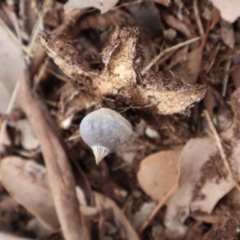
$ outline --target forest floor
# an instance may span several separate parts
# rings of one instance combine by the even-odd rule
[[[22,239],[61,240],[124,240],[128,239],[159,240],[175,239],[196,240],[240,239],[240,20],[239,1],[210,0],[144,0],[140,1],[110,0],[53,1],[49,0],[35,1],[1,1],[0,16],[0,175],[0,240]],[[85,116],[102,108],[107,108],[115,111],[110,122],[104,113],[94,120],[94,125],[84,133],[79,131],[79,127]],[[85,142],[85,134],[108,153],[97,165],[92,149]],[[121,139],[125,139],[124,124],[134,133],[121,148]],[[96,133],[96,128],[105,130]]]

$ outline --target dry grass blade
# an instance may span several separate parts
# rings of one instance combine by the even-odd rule
[[[200,37],[196,37],[196,38],[191,39],[182,43],[180,43],[174,46],[164,50],[165,51],[160,52],[159,55],[158,55],[144,68],[141,72],[142,75],[145,75],[150,68],[165,54],[174,50],[176,50],[182,47],[197,41],[201,38]]]
[[[194,0],[193,3],[194,15],[195,13],[196,20],[200,35],[203,36],[204,34],[204,32],[200,16],[199,15],[198,4],[198,0]]]
[[[64,236],[66,240],[88,240],[89,238],[86,226],[83,224],[82,217],[78,210],[79,208],[79,204],[76,196],[75,187],[75,183],[68,157],[54,129],[51,125],[51,120],[47,117],[48,113],[44,109],[40,102],[36,98],[30,88],[28,71],[26,69],[20,79],[19,101],[22,108],[26,114],[40,143],[48,173],[49,179],[49,183],[58,216]]]

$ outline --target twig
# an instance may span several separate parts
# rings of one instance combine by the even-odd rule
[[[204,31],[202,23],[199,15],[198,4],[198,0],[194,0],[193,3],[193,7],[196,20],[200,35],[202,36],[204,35]]]
[[[225,154],[224,150],[222,146],[221,141],[217,132],[213,124],[209,114],[207,110],[204,110],[204,114],[208,122],[210,128],[215,138],[220,154],[221,157],[223,161],[225,167],[228,173],[231,177],[237,189],[240,191],[240,186],[236,179],[235,178],[230,167]]]
[[[227,85],[229,77],[229,72],[231,64],[232,58],[231,58],[227,60],[224,68],[224,74],[223,83],[222,96],[225,97],[226,95]]]
[[[18,93],[19,89],[19,83],[17,80],[16,86],[15,84],[14,90],[13,92],[9,103],[8,106],[6,113],[6,114],[10,114],[8,113],[12,112],[13,108],[14,108]],[[0,146],[3,142],[4,134],[4,132],[6,128],[7,122],[5,119],[1,125],[0,132]]]
[[[216,59],[216,57],[220,48],[220,43],[219,43],[216,48],[214,52],[213,57],[206,72],[206,73],[210,73],[209,72],[213,65]]]
[[[177,186],[178,185],[174,185],[170,190],[158,203],[158,204],[155,208],[151,213],[149,216],[139,228],[138,230],[138,234],[141,235],[141,234],[152,220],[163,205],[173,192],[176,190]]]
[[[148,70],[165,54],[172,51],[180,48],[187,45],[197,41],[202,37],[197,37],[192,39],[191,39],[182,43],[180,43],[174,46],[164,50],[163,51],[159,53],[159,55],[154,58],[141,72],[141,75],[145,75]]]
[[[31,35],[30,40],[28,46],[28,51],[29,55],[32,55],[33,47],[33,46],[36,42],[36,40],[38,36],[39,31],[42,25],[43,20],[46,14],[50,9],[53,3],[53,1],[51,0],[45,0],[42,7],[42,10],[39,17],[38,18]]]
[[[48,174],[49,185],[51,190],[57,213],[63,234],[66,240],[89,240],[88,232],[84,223],[83,218],[79,210],[79,204],[76,196],[75,187],[75,183],[68,157],[63,145],[60,141],[57,132],[54,127],[47,110],[44,107],[41,102],[37,99],[35,94],[31,91],[30,84],[29,74],[26,69],[19,80],[20,85],[19,92],[19,102],[27,117],[40,143],[41,148],[46,166]]]

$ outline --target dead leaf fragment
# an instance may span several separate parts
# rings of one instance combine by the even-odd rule
[[[193,50],[187,55],[186,60],[186,61],[181,64],[175,74],[181,78],[184,81],[192,85],[195,85],[197,82],[199,74],[201,69],[202,59],[202,53],[208,36],[209,30],[209,26],[203,38],[201,43],[197,48]]]
[[[0,94],[1,98],[0,107],[0,112],[5,113],[7,109],[11,96],[20,74],[22,71],[24,67],[24,63],[22,55],[22,51],[20,47],[17,42],[13,39],[3,26],[4,25],[0,24],[0,46],[1,44],[0,53]],[[14,70],[13,68],[14,65]]]
[[[171,235],[178,236],[185,234],[186,227],[182,224],[190,213],[190,212],[199,211],[210,213],[218,200],[231,190],[233,188],[234,184],[224,168],[223,163],[220,165],[216,165],[222,161],[218,153],[218,149],[214,137],[198,139],[191,139],[185,146],[182,151],[180,159],[180,174],[179,187],[172,196],[169,201],[165,221],[166,228],[171,232]]]
[[[64,6],[64,7],[67,12],[69,12],[77,8],[84,9],[82,8],[94,7],[100,10],[102,14],[108,11],[117,4],[118,0],[80,0],[82,1],[76,0],[69,0]]]
[[[5,240],[34,240],[32,239],[26,238],[22,238],[18,237],[8,234],[1,232],[0,233],[0,239]]]
[[[153,210],[154,210],[156,206],[156,202],[150,201],[152,202],[146,202],[142,204],[139,210],[131,216],[131,222],[134,229],[138,229],[149,216]]]
[[[184,34],[187,38],[191,38],[192,36],[192,35],[189,28],[185,25],[185,23],[181,21],[174,17],[166,11],[161,11],[163,19],[168,25],[174,29],[175,29]]]
[[[205,86],[197,86],[189,87],[191,86],[186,86],[186,87],[173,91],[168,91],[154,90],[148,89],[150,90],[140,90],[144,100],[145,101],[147,106],[157,107],[159,114],[168,115],[176,113],[180,113],[182,112],[188,107],[195,102],[199,102],[203,97],[207,89]]]
[[[114,217],[116,224],[120,229],[120,232],[123,239],[139,240],[139,238],[135,231],[131,225],[128,220],[125,216],[120,208],[109,198],[97,192],[94,192],[95,199],[96,203],[96,206],[99,212],[100,211],[103,209],[110,209],[113,211]]]
[[[46,172],[45,168],[39,165],[33,161],[27,161],[20,158],[21,157],[10,156],[2,159],[0,167],[1,182],[6,189],[12,196],[14,199],[22,205],[34,215],[45,225],[52,230],[58,230],[60,227],[57,215],[55,209],[50,190],[49,189],[46,177]]]
[[[162,151],[151,155],[141,161],[140,168],[137,175],[138,181],[141,187],[152,199],[156,201],[160,201],[175,184],[176,186],[178,182],[179,172],[179,158],[181,151],[175,151]]]
[[[171,2],[170,0],[155,0],[155,2],[163,5],[167,7],[170,6]]]
[[[24,149],[29,150],[33,150],[39,147],[39,143],[34,133],[30,124],[27,119],[22,119],[24,120],[19,120],[14,123],[14,125],[21,133],[21,143]]]
[[[218,201],[232,189],[235,185],[233,178],[229,174],[223,160],[220,155],[216,139],[212,136],[206,138],[192,139],[186,144],[181,153],[180,162],[180,174],[179,187],[172,196],[169,201],[165,220],[165,225],[168,231],[171,236],[181,236],[185,234],[186,228],[183,223],[190,214],[198,211],[210,214]],[[240,153],[239,128],[239,113],[240,89],[237,89],[232,96],[231,102],[235,117],[232,125],[224,132],[220,134],[223,146],[227,156],[227,160],[236,181],[240,181],[240,168],[239,157]]]
[[[230,0],[232,1],[226,0],[212,0],[213,3],[216,8],[220,10],[221,16],[222,18],[231,23],[233,23],[240,15],[240,0]]]
[[[223,41],[229,48],[233,49],[234,47],[235,42],[235,38],[232,24],[227,22],[223,20],[220,21],[221,25],[221,37]],[[240,9],[240,4],[239,7]]]
[[[114,220],[116,225],[119,229],[122,239],[130,239],[137,240],[139,239],[136,233],[131,225],[119,207],[109,198],[97,192],[93,192],[96,206],[94,207],[89,207],[85,205],[84,204],[81,199],[82,199],[82,195],[81,191],[78,186],[77,188],[76,186],[76,191],[78,199],[80,203],[80,211],[86,216],[97,213],[100,215],[103,210],[111,210],[113,213]]]
[[[130,4],[127,6],[135,20],[135,25],[136,25],[148,35],[153,39],[158,37],[160,36],[163,29],[163,27],[159,13],[159,11],[154,1],[152,0],[146,0],[148,1],[140,2],[135,2],[134,4]]]

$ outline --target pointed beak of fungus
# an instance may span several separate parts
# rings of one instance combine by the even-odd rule
[[[110,150],[105,147],[99,146],[93,146],[92,148],[95,158],[97,166],[102,160],[102,159],[110,153]]]

